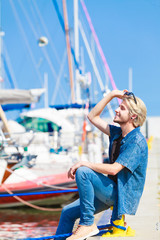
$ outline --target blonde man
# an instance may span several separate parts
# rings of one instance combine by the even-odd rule
[[[134,96],[134,94],[125,90],[113,90],[98,103],[91,111],[88,115],[88,120],[104,133],[108,135],[110,139],[109,157],[110,163],[95,163],[80,161],[71,167],[68,173],[69,178],[76,178],[77,185],[80,199],[65,207],[62,212],[56,235],[57,234],[71,233],[74,223],[77,218],[80,218],[79,226],[67,240],[83,240],[98,233],[99,231],[94,221],[94,214],[113,206],[112,220],[112,224],[124,226],[123,214],[135,214],[143,191],[145,180],[148,157],[148,149],[146,141],[140,130],[140,126],[142,126],[146,118],[146,107],[142,100]],[[110,125],[100,117],[102,112],[106,106],[113,98],[119,98],[123,100],[115,112],[114,122],[119,124],[120,127]],[[116,234],[116,227],[114,227],[114,231]],[[65,239],[65,237],[61,237],[60,239]]]

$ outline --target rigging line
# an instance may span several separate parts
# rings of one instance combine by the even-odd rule
[[[12,66],[9,55],[7,49],[6,44],[5,46],[5,42],[3,42],[3,45],[6,58],[6,62],[9,70],[10,70],[10,72],[14,86],[14,88],[18,88],[17,82],[15,76]]]
[[[20,6],[23,11],[24,14],[32,30],[35,37],[36,38],[38,39],[39,35],[38,37],[38,34],[33,26],[32,22],[28,16],[27,12],[26,11],[21,2],[20,0],[19,2]],[[42,48],[43,53],[50,67],[52,73],[55,79],[57,78],[57,75],[50,59],[48,54],[46,50],[46,48]]]
[[[102,81],[102,80],[97,67],[95,61],[91,50],[87,39],[83,29],[82,26],[81,22],[79,20],[79,27],[83,40],[85,44],[85,46],[87,50],[90,60],[94,70],[96,76],[100,86],[102,92],[104,92],[105,91],[103,82]]]
[[[46,50],[46,48],[42,48],[42,51],[50,67],[52,73],[56,81],[57,77],[57,73],[56,73],[51,61],[49,56]]]
[[[103,62],[108,74],[110,78],[113,89],[117,89],[116,85],[113,78],[111,71],[105,57],[102,49],[97,36],[95,31],[90,17],[86,7],[83,0],[80,0],[81,4],[87,19],[88,23],[93,34],[93,36],[97,45],[97,47],[101,56]],[[118,100],[119,104],[121,102],[119,98]]]
[[[18,24],[23,37],[28,50],[30,56],[34,66],[36,70],[36,72],[40,80],[42,85],[43,85],[42,82],[42,78],[37,68],[37,66],[34,56],[32,52],[29,44],[24,30],[22,26],[21,22],[17,13],[16,9],[12,0],[8,0],[10,1],[10,4],[13,10],[13,12]]]
[[[70,104],[71,94],[70,92],[67,97],[66,93],[66,89],[63,87],[61,87],[60,92],[61,90],[61,94],[59,94],[59,97],[62,101],[62,105],[64,101],[64,103],[65,105],[67,100]],[[69,86],[69,82],[67,76],[66,79],[66,83],[67,81]],[[64,79],[65,81],[65,76]]]
[[[6,170],[11,173],[16,175],[16,176],[20,177],[25,180],[35,184],[39,186],[39,185],[42,186],[48,187],[54,189],[69,190],[73,190],[76,188],[70,188],[62,187],[55,185],[51,185],[45,184],[41,182],[36,182],[32,180],[25,178],[25,177],[18,174],[14,171],[10,169],[7,167],[5,167]],[[0,165],[1,168],[5,168],[4,167]]]
[[[52,0],[54,6],[57,13],[60,24],[63,30],[64,32],[65,30],[65,28],[63,19],[61,13],[60,13],[58,5],[56,0]]]
[[[51,47],[54,53],[54,55],[56,58],[59,64],[61,63],[61,61],[58,54],[57,53],[57,52],[52,40],[50,39],[52,39],[48,30],[44,22],[42,17],[41,16],[40,12],[37,6],[36,1],[33,1],[33,4],[37,13],[38,13],[38,16],[40,20],[45,32],[46,32],[46,34],[49,39]]]
[[[9,69],[4,55],[1,54],[2,60],[3,60],[4,68],[8,78],[10,84],[12,89],[16,88],[15,87],[14,83],[11,76],[10,71]]]
[[[56,82],[56,87],[55,85],[54,91],[52,96],[51,105],[54,105],[56,97],[58,93],[58,89],[60,84],[61,77],[63,72],[66,59],[67,54],[66,49],[64,52],[62,61],[59,72]]]
[[[61,13],[60,13],[58,5],[56,0],[52,0],[54,6],[59,20],[61,26],[64,33],[65,35],[65,27],[63,19]],[[80,70],[79,62],[77,62],[75,55],[74,49],[73,48],[71,42],[70,42],[72,57],[73,55],[74,62],[76,67],[79,71],[81,74],[81,68]]]
[[[0,1],[0,33],[2,30],[2,1]]]
[[[90,59],[94,70],[96,76],[100,86],[102,93],[106,92],[105,91],[105,89],[100,75],[94,59],[93,55],[88,42],[85,34],[80,21],[79,22],[79,28],[84,42],[88,53]],[[110,102],[107,106],[108,109],[111,117],[113,118],[114,117],[114,113],[111,107]]]

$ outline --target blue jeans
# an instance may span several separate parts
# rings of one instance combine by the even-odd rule
[[[79,199],[68,205],[63,208],[57,230],[56,235],[68,233],[71,233],[76,219],[80,218],[79,225],[92,225],[94,221],[94,214],[102,211],[107,209],[114,204],[117,194],[117,187],[116,183],[107,177],[100,173],[94,171],[87,167],[79,167],[76,172],[76,181],[79,193]],[[66,238],[58,238],[58,240],[62,240]]]

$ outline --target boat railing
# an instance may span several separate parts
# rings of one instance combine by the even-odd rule
[[[10,138],[4,136],[9,133],[4,133],[0,129],[0,145],[3,150],[3,155],[13,156],[14,155],[20,156],[29,154],[32,155],[43,156],[44,158],[48,157],[52,157],[56,154],[57,155],[61,155],[70,157],[74,162],[79,160],[85,156],[85,160],[94,161],[92,162],[98,161],[95,159],[100,159],[98,160],[102,162],[103,154],[108,147],[106,141],[99,132],[90,131],[86,132],[85,138],[82,138],[83,132],[81,131],[72,132],[68,131],[62,132],[63,131],[44,132],[29,130],[31,131],[19,132],[14,132],[10,133]]]

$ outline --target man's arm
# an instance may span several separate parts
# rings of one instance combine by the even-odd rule
[[[113,91],[109,93],[94,107],[88,115],[88,118],[90,122],[94,125],[100,130],[106,134],[110,136],[110,131],[108,123],[101,118],[100,119],[100,115],[106,106],[112,99],[116,97],[121,98],[123,98],[124,94],[124,92],[127,90],[122,91],[118,90],[113,90]]]
[[[95,163],[88,162],[84,161],[81,161],[77,163],[72,166],[68,172],[68,178],[70,178],[74,179],[75,178],[75,174],[77,169],[82,166],[85,166],[95,171],[100,173],[112,175],[116,175],[119,172],[125,167],[119,163],[116,162],[112,164]]]

